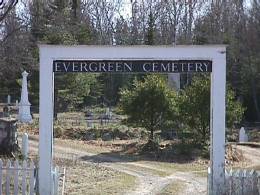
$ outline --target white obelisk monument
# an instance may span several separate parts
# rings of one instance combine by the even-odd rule
[[[28,99],[28,95],[27,80],[28,73],[25,70],[22,74],[23,78],[22,82],[22,86],[21,99],[19,105],[19,114],[18,118],[20,122],[28,123],[32,122],[32,117],[30,111],[30,107],[31,105]]]

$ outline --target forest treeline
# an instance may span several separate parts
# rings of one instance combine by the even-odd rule
[[[18,99],[20,91],[20,72],[25,69],[30,73],[29,81],[30,99],[31,103],[37,106],[38,102],[39,78],[39,59],[37,43],[60,44],[86,44],[109,45],[137,45],[141,44],[154,45],[207,44],[224,44],[228,45],[227,54],[227,81],[235,92],[236,98],[241,101],[246,109],[245,114],[245,121],[260,121],[259,93],[260,85],[260,0],[160,0],[156,1],[148,0],[39,0],[35,1],[29,0],[9,0],[10,5],[14,4],[11,10],[8,6],[0,6],[0,96],[5,97],[10,94]],[[56,87],[55,94],[59,97],[59,104],[61,108],[68,107],[81,107],[84,105],[105,103],[114,106],[119,100],[120,88],[130,87],[136,76],[142,79],[145,75],[77,74],[69,74],[65,75],[57,75],[55,81]],[[183,75],[182,78],[189,79],[190,75]]]

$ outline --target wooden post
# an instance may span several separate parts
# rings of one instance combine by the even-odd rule
[[[52,62],[51,58],[52,54],[45,48],[40,48],[40,119],[39,123],[40,127],[39,136],[39,191],[40,195],[51,195],[53,186],[52,171],[53,146],[53,81]]]
[[[3,168],[2,170],[3,166],[3,162],[0,158],[0,194],[2,194],[2,188],[3,174]]]
[[[28,134],[26,133],[24,133],[22,137],[22,154],[25,160],[26,159],[28,158],[29,146]]]
[[[30,182],[30,189],[28,190],[30,190],[29,194],[32,195],[36,194],[34,192],[34,185],[36,177],[35,179],[34,174],[34,172],[35,166],[32,160],[30,164],[30,169],[29,173],[30,177],[29,184]]]
[[[225,111],[226,103],[225,105],[226,93],[226,60],[225,49],[219,51],[213,59],[212,71],[211,78],[211,111],[210,124],[210,128],[211,136],[210,134],[211,144],[211,177],[212,187],[211,187],[213,195],[220,195],[224,193],[225,175],[225,126],[226,128],[225,121]]]
[[[24,160],[22,163],[22,195],[26,195],[27,185],[26,179],[27,177],[27,171],[26,173],[27,166],[27,162]]]
[[[10,194],[10,189],[11,175],[12,174],[11,171],[11,162],[12,161],[8,160],[6,166],[6,191],[5,189],[6,193],[6,194]]]
[[[19,189],[19,168],[20,168],[18,160],[17,159],[14,163],[14,195],[18,195]]]

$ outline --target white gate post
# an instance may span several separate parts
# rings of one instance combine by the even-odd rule
[[[215,195],[220,195],[224,193],[225,175],[225,111],[226,103],[225,105],[226,91],[226,59],[225,50],[219,51],[213,59],[211,79],[211,115],[210,119],[211,145],[211,186],[212,192],[208,193]]]
[[[53,186],[52,171],[52,161],[53,139],[53,108],[54,104],[53,100],[53,76],[52,63],[53,63],[51,58],[52,54],[48,52],[47,48],[43,47],[40,47],[40,116],[39,147],[39,191],[40,195],[51,195],[52,190]]]

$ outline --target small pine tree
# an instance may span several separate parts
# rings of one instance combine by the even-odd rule
[[[186,87],[183,91],[181,91],[177,98],[178,116],[179,124],[182,124],[182,128],[188,130],[192,135],[193,139],[197,143],[201,143],[202,146],[208,143],[210,130],[210,81],[209,77],[195,76],[192,80],[191,85]],[[226,117],[227,127],[232,128],[235,122],[240,122],[244,113],[244,109],[241,104],[241,103],[235,100],[235,94],[229,87],[227,91],[226,106]]]
[[[155,22],[154,17],[152,12],[150,11],[148,23],[147,35],[146,44],[149,45],[154,45],[155,43]]]
[[[150,140],[154,140],[154,132],[160,129],[163,124],[167,119],[172,118],[173,113],[173,108],[175,93],[169,88],[165,79],[159,76],[155,75],[149,75],[142,81],[134,80],[134,86],[131,90],[127,89],[121,90],[121,96],[120,105],[124,115],[125,114],[128,116],[127,121],[128,124],[136,126],[143,127],[150,131]]]

